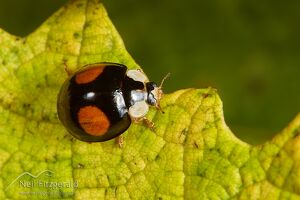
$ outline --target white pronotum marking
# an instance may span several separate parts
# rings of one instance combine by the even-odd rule
[[[149,109],[149,108],[148,104],[144,101],[140,101],[138,102],[137,102],[132,106],[129,108],[129,115],[134,118],[140,118],[144,117],[147,113]]]
[[[133,79],[133,80],[145,83],[145,82],[149,82],[149,81],[146,75],[140,70],[128,70],[126,74],[127,74],[127,76]]]

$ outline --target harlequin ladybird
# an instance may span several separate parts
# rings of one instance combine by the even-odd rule
[[[160,109],[160,100],[163,94],[161,87],[154,82],[150,82],[145,74],[140,70],[128,70],[125,65],[114,63],[97,63],[86,65],[80,70],[70,76],[63,85],[58,96],[57,106],[59,119],[68,131],[77,139],[88,142],[101,142],[109,140],[118,136],[127,130],[132,122],[143,122],[152,129],[154,124],[145,118],[149,109],[149,105]]]

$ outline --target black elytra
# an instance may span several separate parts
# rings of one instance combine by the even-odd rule
[[[137,101],[144,101],[150,105],[154,105],[159,101],[152,93],[157,86],[154,82],[145,82],[137,81],[127,76],[127,66],[116,63],[97,63],[87,65],[69,77],[64,83],[59,93],[57,103],[58,117],[67,130],[77,139],[88,142],[103,142],[115,138],[127,130],[131,123],[131,117],[129,114],[129,109]],[[144,91],[145,95],[140,95],[140,98],[133,98],[132,91]]]

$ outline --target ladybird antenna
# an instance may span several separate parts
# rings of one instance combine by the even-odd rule
[[[165,80],[170,77],[170,72],[167,74],[166,75],[162,80],[160,84],[159,88],[162,88],[163,85]]]
[[[162,109],[159,103],[158,105],[157,103],[156,108],[156,109],[160,111],[160,113],[161,111],[163,115],[165,113]]]
[[[156,108],[164,114],[164,112],[161,107],[160,104],[159,100],[162,98],[163,94],[162,87],[164,83],[164,82],[170,75],[170,73],[168,73],[162,80],[158,88],[158,102],[157,100]]]

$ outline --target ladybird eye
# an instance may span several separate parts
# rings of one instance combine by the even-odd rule
[[[149,82],[147,83],[146,84],[146,88],[148,93],[151,93],[157,86],[155,82]]]
[[[148,94],[147,103],[151,105],[155,105],[156,104],[156,100],[154,94],[151,92]]]

